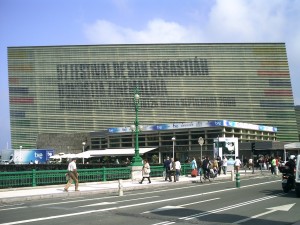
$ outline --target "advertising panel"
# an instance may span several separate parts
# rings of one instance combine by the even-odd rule
[[[37,164],[42,164],[47,163],[50,159],[50,157],[54,155],[54,150],[50,149],[22,149],[18,150],[14,150],[14,162],[18,164],[28,164],[32,163]]]
[[[238,138],[220,137],[214,139],[214,157],[220,156],[221,158],[225,155],[228,160],[228,165],[233,165],[236,157],[238,156]]]

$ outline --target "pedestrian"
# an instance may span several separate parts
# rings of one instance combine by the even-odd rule
[[[223,174],[226,175],[227,173],[227,164],[228,166],[227,162],[227,158],[224,154],[222,162],[222,166]]]
[[[150,178],[150,174],[151,170],[150,171],[150,166],[147,159],[146,160],[145,158],[144,163],[142,170],[142,180],[138,183],[142,184],[145,178],[149,179],[148,180],[149,185],[151,182]]]
[[[236,172],[237,173],[238,173],[241,165],[242,164],[238,156],[237,156],[234,163],[235,168]]]
[[[210,163],[209,156],[206,156],[202,163],[202,167],[204,176],[204,178],[208,178],[207,179],[209,178],[210,168]]]
[[[169,157],[166,157],[168,158],[164,161],[165,175],[164,173],[165,177],[165,180],[166,182],[169,177],[170,168],[170,164],[171,162]]]
[[[175,159],[175,165],[176,173],[175,171],[176,175],[175,173],[176,177],[176,181],[179,181],[179,179],[181,168],[181,164],[179,160],[177,159]]]
[[[254,167],[253,163],[253,159],[251,157],[248,162],[249,169],[253,169],[254,171],[253,165]]]
[[[198,169],[197,168],[197,163],[195,158],[194,156],[191,162],[191,166],[192,170]]]
[[[174,158],[171,158],[171,163],[170,161],[169,168],[170,168],[169,171],[169,182],[172,182],[172,176],[174,180],[175,183],[176,181],[176,166],[174,160]]]
[[[218,175],[220,176],[222,168],[222,160],[220,156],[217,156],[218,170]]]
[[[271,157],[271,174],[276,174],[275,171],[276,165],[276,161],[275,157]]]
[[[68,188],[70,187],[74,180],[75,184],[75,191],[79,191],[78,189],[79,183],[78,178],[78,174],[76,164],[76,158],[73,158],[71,162],[69,163],[68,168],[68,174],[67,172],[68,181],[64,189],[65,192],[68,192]]]
[[[200,159],[202,158],[200,157],[199,156],[197,164],[198,168],[198,175],[201,177],[203,173],[202,165],[204,158]]]
[[[279,160],[277,156],[275,159],[276,163],[275,170],[275,175],[279,175],[278,174]]]
[[[190,163],[192,171],[191,170],[191,175],[192,177],[196,177],[198,174],[197,167],[197,163],[195,157],[193,157],[191,163]]]

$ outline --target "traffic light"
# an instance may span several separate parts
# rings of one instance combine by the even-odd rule
[[[251,145],[251,151],[254,152],[255,150],[255,142],[252,142]]]

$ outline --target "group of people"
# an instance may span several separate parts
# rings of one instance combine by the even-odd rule
[[[175,181],[173,182],[179,181],[179,178],[181,170],[181,164],[179,160],[180,159],[175,158],[171,158],[171,160],[168,156],[164,162],[165,175],[165,181],[169,181],[170,182]]]
[[[196,170],[198,171],[198,175],[202,176],[203,175],[207,177],[208,176],[212,173],[215,178],[217,175],[221,175],[222,171],[225,176],[227,173],[227,161],[228,161],[226,156],[223,156],[222,158],[219,156],[211,160],[210,161],[209,156],[207,156],[203,158],[204,159],[199,158],[198,163],[195,158],[194,156],[191,162],[191,166],[192,170]]]
[[[209,159],[209,155],[202,159],[200,157],[197,163],[195,156],[190,163],[191,169],[197,171],[198,175],[202,176],[210,176],[211,172],[215,176],[220,175],[222,171],[225,176],[227,173],[227,165],[228,161],[225,155],[221,158],[220,155],[212,160]],[[180,174],[181,170],[181,162],[177,159],[167,157],[165,161],[164,160],[165,181],[173,182],[179,181]],[[76,164],[76,157],[68,164],[68,172],[66,176],[68,182],[63,190],[67,192],[74,180],[75,183],[75,191],[79,191],[78,186],[78,176]],[[150,165],[147,159],[143,160],[142,175],[142,180],[138,183],[143,184],[144,179],[148,179],[148,183],[151,183],[150,174]],[[235,170],[237,174],[244,163],[244,167],[249,167],[254,166],[251,158],[247,161],[243,160],[243,164],[239,158],[240,157],[236,157],[234,164]],[[280,162],[279,158],[272,157],[269,162],[272,174],[278,174],[278,167]],[[291,165],[292,169],[295,168]]]

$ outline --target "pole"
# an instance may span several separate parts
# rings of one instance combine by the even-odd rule
[[[82,158],[83,163],[84,165],[84,155]],[[84,144],[83,147],[82,154],[84,151]]]
[[[176,138],[174,137],[172,137],[173,145],[173,159],[175,160],[174,156],[175,158],[174,148],[175,150],[175,142]]]
[[[142,164],[142,158],[140,157],[139,150],[139,138],[138,140],[139,134],[139,124],[138,115],[140,103],[139,98],[140,98],[139,93],[138,87],[137,86],[134,93],[134,97],[135,115],[135,123],[134,121],[135,129],[135,154],[132,161],[132,166],[141,166]]]
[[[199,137],[198,142],[201,147],[200,158],[201,162],[202,160],[202,146],[204,143],[204,139],[201,137]]]
[[[201,146],[200,159],[202,162],[202,144]]]
[[[173,160],[174,158],[174,147],[175,143],[173,139]]]

